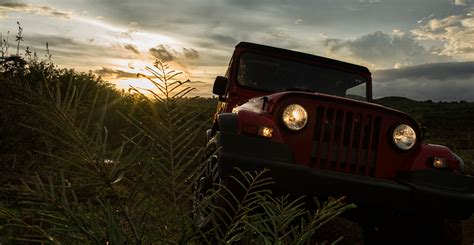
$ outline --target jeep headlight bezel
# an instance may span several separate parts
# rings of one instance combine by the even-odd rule
[[[411,149],[415,146],[417,141],[417,137],[415,129],[409,125],[405,124],[400,124],[396,127],[395,127],[392,133],[392,140],[396,147],[402,150],[406,151]]]
[[[284,125],[289,129],[293,131],[298,131],[304,128],[306,125],[308,121],[308,114],[305,108],[302,106],[298,104],[288,104],[282,111],[281,118]]]

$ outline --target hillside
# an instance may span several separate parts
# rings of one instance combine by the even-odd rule
[[[417,101],[401,97],[384,97],[386,98],[377,99],[376,103],[402,111],[407,113],[413,117],[419,122],[421,126],[427,129],[426,140],[430,142],[442,143],[447,144],[456,150],[465,150],[474,148],[474,103],[462,101],[458,102],[444,102],[422,101]]]

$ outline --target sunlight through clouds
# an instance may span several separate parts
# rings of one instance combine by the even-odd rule
[[[212,83],[216,76],[225,74],[234,46],[241,41],[254,42],[324,56],[367,66],[374,72],[381,69],[404,68],[429,63],[472,61],[474,57],[474,26],[472,0],[422,0],[410,1],[409,12],[405,3],[395,0],[356,0],[350,1],[296,0],[291,3],[285,0],[239,1],[217,1],[203,0],[198,2],[190,0],[178,1],[166,0],[158,2],[145,0],[127,1],[105,0],[98,1],[92,0],[71,1],[55,0],[26,0],[19,3],[14,0],[0,3],[0,32],[4,38],[10,30],[10,45],[15,47],[14,38],[18,20],[24,29],[24,42],[20,44],[23,51],[28,47],[44,58],[45,42],[48,42],[55,64],[85,72],[92,71],[120,87],[126,88],[130,84],[140,84],[147,87],[145,81],[130,76],[151,65],[157,59],[167,60],[172,68],[183,71],[186,79],[198,81],[199,95],[210,96]],[[462,83],[463,89],[474,89],[474,85]],[[384,93],[394,91],[387,87]]]

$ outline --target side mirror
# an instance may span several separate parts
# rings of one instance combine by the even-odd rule
[[[213,88],[213,93],[219,96],[220,97],[224,95],[225,95],[226,89],[227,88],[228,80],[226,77],[221,76],[217,76],[214,83]]]

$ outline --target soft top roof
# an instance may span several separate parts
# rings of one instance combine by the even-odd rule
[[[301,59],[317,61],[315,62],[322,63],[332,66],[341,67],[345,69],[371,74],[369,70],[366,67],[349,63],[328,58],[320,56],[299,52],[280,48],[274,47],[258,44],[246,42],[241,42],[235,46],[238,48],[242,48],[266,53],[270,53],[279,55],[284,56],[289,56]]]

